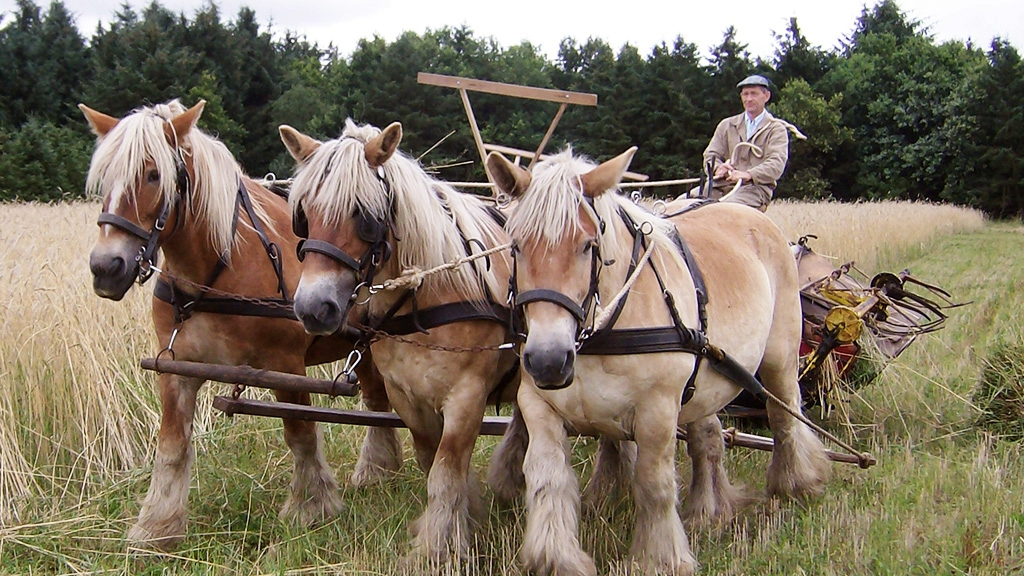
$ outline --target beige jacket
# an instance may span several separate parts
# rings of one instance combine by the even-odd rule
[[[787,124],[768,113],[749,141],[760,149],[760,156],[757,150],[745,145],[737,148],[740,143],[747,142],[744,113],[723,120],[718,124],[713,137],[704,153],[705,165],[713,159],[716,165],[732,158],[734,169],[750,172],[754,184],[767,190],[770,199],[778,180],[783,174],[788,160],[789,138]],[[733,186],[724,181],[716,182],[716,187]]]

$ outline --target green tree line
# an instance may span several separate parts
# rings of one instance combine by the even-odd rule
[[[706,57],[680,36],[643,54],[629,43],[616,50],[601,39],[563,39],[553,62],[528,41],[506,48],[464,26],[405,33],[390,43],[379,37],[361,39],[352,54],[343,57],[334,46],[322,47],[288,30],[282,34],[260,26],[255,11],[243,7],[231,21],[223,18],[216,3],[209,2],[191,16],[172,12],[155,1],[138,11],[126,4],[86,39],[60,0],[43,9],[31,0],[17,0],[15,10],[0,16],[0,200],[54,201],[81,196],[93,140],[76,106],[80,102],[117,117],[146,104],[178,98],[187,105],[206,99],[202,127],[225,142],[250,174],[287,176],[293,167],[277,137],[277,125],[286,123],[321,138],[337,137],[346,119],[383,126],[399,120],[404,128],[403,148],[450,181],[485,179],[458,92],[416,83],[419,71],[598,94],[598,107],[569,107],[547,150],[568,144],[599,161],[634,145],[640,146],[631,168],[659,180],[699,176],[702,152],[719,119],[741,111],[735,84],[750,73],[763,73],[773,80],[772,113],[797,125],[809,139],[791,141],[790,162],[776,196],[849,200],[885,198],[952,202],[982,209],[996,218],[1024,216],[1024,67],[1015,46],[997,37],[985,48],[962,42],[937,43],[924,25],[910,18],[891,0],[865,7],[848,34],[829,50],[809,43],[793,17],[770,58],[753,58],[730,27]],[[485,141],[526,149],[536,149],[558,105],[473,92],[472,105]]]

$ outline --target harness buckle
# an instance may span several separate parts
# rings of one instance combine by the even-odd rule
[[[585,342],[594,334],[594,330],[592,326],[582,329],[577,337],[576,343],[575,347],[577,352],[578,352]]]
[[[139,270],[137,276],[137,283],[141,286],[156,272],[161,271],[153,264],[152,260],[143,258],[143,250],[140,250],[140,252],[135,259],[139,266]]]
[[[173,354],[173,346],[177,336],[180,330],[180,325],[175,327],[172,331],[172,333],[165,351],[169,351]]]
[[[344,366],[335,381],[336,383],[339,378],[344,378],[344,382],[353,383],[356,379],[352,376],[355,369],[361,361],[362,355],[358,349],[353,349],[348,355]]]

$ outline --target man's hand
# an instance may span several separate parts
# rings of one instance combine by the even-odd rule
[[[732,182],[736,182],[740,180],[750,182],[752,181],[752,177],[750,173],[746,171],[730,169],[727,174],[727,181]]]
[[[713,178],[716,180],[720,180],[727,177],[733,170],[730,160],[723,163],[718,165],[717,165],[714,171]]]

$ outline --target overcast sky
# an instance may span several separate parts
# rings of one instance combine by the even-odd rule
[[[725,29],[732,24],[752,56],[771,57],[775,46],[774,33],[784,33],[789,19],[795,16],[804,35],[813,44],[829,50],[849,35],[865,5],[875,6],[876,0],[745,0],[692,2],[685,0],[628,0],[624,2],[575,2],[563,0],[369,0],[218,0],[223,21],[233,21],[241,5],[252,8],[264,30],[269,24],[277,35],[288,29],[324,46],[332,42],[347,57],[361,38],[381,37],[391,42],[403,31],[423,32],[447,26],[468,26],[477,38],[493,37],[504,49],[528,40],[554,61],[560,41],[569,36],[580,42],[592,37],[604,40],[617,51],[626,42],[638,48],[643,56],[662,41],[670,46],[677,36],[697,46],[704,55],[722,40]],[[969,40],[986,50],[994,37],[1004,38],[1020,51],[1024,48],[1024,3],[1020,0],[896,0],[908,17],[921,21],[938,40]],[[63,0],[85,38],[91,37],[98,23],[110,21],[125,0]],[[183,12],[191,18],[206,0],[161,0],[161,5],[175,12]],[[16,0],[0,0],[0,12],[8,13],[16,8]],[[132,0],[127,2],[139,12],[150,0]],[[34,0],[46,11],[49,0]]]

